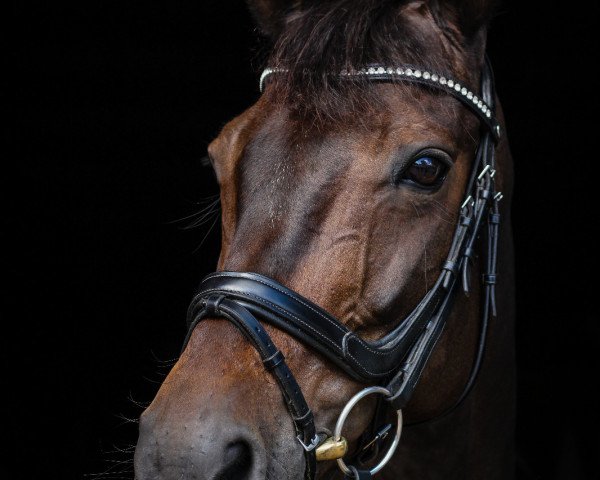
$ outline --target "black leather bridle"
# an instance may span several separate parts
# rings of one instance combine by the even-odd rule
[[[278,350],[261,324],[267,322],[286,332],[323,355],[356,380],[373,385],[384,385],[389,393],[387,401],[394,410],[401,410],[409,401],[429,357],[442,331],[460,284],[465,291],[469,291],[469,267],[477,238],[485,229],[487,241],[487,258],[483,267],[483,307],[478,349],[468,382],[452,410],[463,401],[473,386],[483,358],[489,315],[495,313],[495,291],[499,217],[498,202],[503,196],[495,191],[495,149],[500,136],[500,129],[494,115],[495,95],[491,68],[486,58],[481,80],[481,99],[463,86],[448,78],[410,67],[389,68],[374,66],[355,72],[341,72],[343,76],[365,75],[371,81],[417,83],[449,93],[465,104],[481,119],[482,133],[450,249],[437,280],[417,306],[395,329],[376,341],[365,341],[320,307],[270,278],[251,272],[216,272],[205,277],[188,310],[188,333],[184,342],[184,350],[197,324],[206,317],[227,319],[237,327],[258,351],[265,367],[277,380],[293,422],[299,442],[303,446],[306,462],[305,479],[313,479],[316,471],[315,449],[323,440],[316,430],[312,413],[293,375],[285,362],[283,354]],[[370,472],[353,467],[345,470],[347,477],[356,479],[371,478]],[[268,69],[261,78],[261,86],[268,76],[278,73],[281,69]]]

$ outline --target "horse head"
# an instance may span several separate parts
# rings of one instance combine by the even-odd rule
[[[446,268],[449,278],[460,277],[459,267],[473,278],[467,296],[454,291],[451,307],[403,417],[409,423],[423,423],[405,431],[406,440],[389,470],[423,478],[438,478],[436,472],[452,472],[460,478],[506,478],[511,463],[512,415],[512,274],[510,232],[508,220],[512,171],[506,135],[482,148],[486,118],[497,116],[503,131],[502,113],[498,104],[493,111],[479,100],[485,63],[486,28],[494,7],[487,2],[379,1],[338,0],[329,2],[253,1],[250,6],[262,31],[272,38],[271,68],[260,81],[265,90],[254,105],[226,125],[209,147],[209,156],[221,189],[222,243],[218,272],[256,272],[255,283],[264,282],[273,294],[289,292],[323,318],[328,314],[368,349],[391,332],[401,331],[403,323],[440,283]],[[203,320],[194,324],[181,356],[142,417],[135,461],[138,480],[188,478],[212,480],[332,478],[337,467],[333,461],[318,462],[318,469],[307,474],[306,448],[298,440],[298,432],[274,374],[263,367],[265,359],[236,324],[215,313],[225,296],[202,297]],[[325,351],[328,338],[306,319],[298,317],[291,328],[283,328],[275,322],[260,322],[269,341],[278,347],[312,412],[318,433],[330,434],[346,402],[366,385],[383,384],[396,372],[379,370],[381,381],[346,373],[335,361],[298,339],[294,329],[305,329]],[[474,200],[464,199],[473,181],[489,176],[506,199],[490,214],[504,217],[498,240],[500,284],[496,293],[497,322],[492,321],[482,371],[472,394],[452,414],[437,422],[427,423],[453,406],[469,384],[480,346],[481,318],[486,290],[478,278],[492,279],[484,264],[485,241],[474,239],[473,251],[448,264],[464,214]],[[371,396],[357,404],[343,428],[352,453],[373,420],[378,403]],[[472,174],[482,149],[495,150],[495,169]],[[470,462],[465,459],[480,443],[486,443],[485,454]],[[277,307],[258,295],[259,307],[277,313]],[[252,293],[244,291],[243,311],[251,311]],[[227,287],[234,297],[238,280]],[[213,289],[223,293],[222,283]]]

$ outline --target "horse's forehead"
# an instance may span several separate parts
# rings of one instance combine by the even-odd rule
[[[375,148],[391,134],[398,141],[409,142],[418,139],[446,136],[449,140],[459,135],[464,128],[458,128],[461,122],[468,124],[473,122],[464,122],[464,110],[455,99],[449,96],[431,94],[418,86],[406,85],[376,85],[381,102],[365,110],[349,111],[335,119],[320,119],[310,115],[301,118],[295,114],[293,106],[273,104],[264,101],[246,112],[253,126],[247,130],[245,150],[250,153],[267,148],[289,151],[291,156],[300,151],[327,155],[329,150],[345,145],[359,150],[369,146]],[[232,128],[236,129],[241,122],[232,123]]]
[[[309,117],[298,117],[291,106],[274,102],[267,94],[262,96],[256,104],[227,124],[211,146],[216,169],[222,185],[232,192],[237,191],[237,198],[243,200],[268,187],[271,196],[276,196],[297,189],[302,185],[321,184],[325,178],[330,186],[335,179],[350,177],[364,185],[374,185],[388,174],[390,164],[405,146],[440,147],[451,153],[457,153],[466,146],[470,151],[477,138],[477,122],[474,116],[449,95],[439,95],[418,86],[381,84],[373,87],[379,90],[381,101],[367,111],[354,112],[354,116],[323,123]]]

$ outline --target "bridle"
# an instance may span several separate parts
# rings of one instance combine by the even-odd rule
[[[483,310],[477,351],[468,381],[457,401],[444,415],[462,403],[474,384],[483,359],[489,316],[496,314],[495,295],[498,231],[500,217],[498,204],[503,195],[495,190],[495,149],[500,137],[500,127],[494,115],[495,95],[491,68],[486,58],[481,78],[481,98],[456,81],[442,75],[407,66],[391,68],[375,65],[356,71],[344,71],[339,74],[345,78],[365,77],[370,81],[416,83],[451,94],[472,110],[481,120],[482,134],[470,175],[451,246],[437,281],[415,308],[396,328],[378,340],[365,341],[320,307],[270,278],[251,272],[215,272],[204,278],[188,310],[188,333],[184,342],[185,348],[195,328],[202,319],[217,317],[227,319],[239,329],[259,353],[265,367],[277,381],[294,424],[298,441],[304,451],[306,466],[304,478],[310,480],[315,476],[317,460],[336,460],[348,479],[368,479],[380,470],[391,457],[399,441],[402,425],[402,410],[410,399],[427,361],[441,334],[460,284],[465,292],[469,291],[469,270],[476,239],[486,229],[487,251],[483,277],[484,291]],[[330,438],[316,430],[312,413],[283,356],[262,326],[261,321],[272,324],[319,352],[356,380],[373,385],[357,393],[344,408]],[[391,445],[381,461],[371,469],[359,470],[360,454],[354,457],[351,466],[344,461],[347,445],[341,434],[344,421],[352,407],[368,394],[381,394],[387,404],[397,412],[398,422]],[[381,415],[376,415],[370,429],[375,432],[363,437],[358,453],[377,453],[382,441],[391,429],[389,424],[377,432],[374,428]],[[286,71],[277,67],[264,70],[260,80],[261,92],[268,77]],[[377,410],[382,412],[381,401]]]
[[[483,359],[489,315],[495,313],[495,292],[499,214],[498,203],[503,194],[495,192],[495,148],[500,136],[500,127],[494,115],[494,88],[491,68],[487,59],[481,77],[481,98],[456,81],[445,76],[411,67],[389,68],[375,65],[356,71],[344,71],[339,74],[344,78],[364,77],[371,81],[416,83],[451,94],[471,109],[482,120],[482,136],[472,168],[450,250],[436,282],[412,312],[389,333],[375,341],[364,341],[322,308],[270,278],[251,272],[216,272],[205,277],[188,310],[188,333],[184,342],[184,350],[197,324],[206,317],[219,317],[227,319],[241,331],[259,353],[265,367],[277,380],[295,427],[297,438],[303,449],[306,462],[305,479],[310,480],[315,476],[318,451],[320,460],[336,459],[347,478],[367,479],[380,470],[391,457],[398,443],[402,425],[402,410],[410,399],[427,361],[442,331],[460,282],[466,293],[469,289],[469,269],[476,239],[487,223],[487,257],[483,276],[484,290],[483,309],[477,353],[469,378],[461,395],[450,411],[457,407],[466,397],[473,386]],[[352,377],[363,382],[382,384],[386,387],[369,387],[356,394],[346,405],[336,425],[333,437],[317,434],[312,413],[283,356],[260,323],[259,319],[274,325],[322,354]],[[371,393],[380,393],[398,414],[398,422],[391,446],[379,464],[369,470],[360,470],[354,465],[348,467],[343,458],[347,448],[340,429],[350,409],[362,398]],[[362,452],[378,445],[387,432],[379,431],[358,449]],[[285,70],[271,67],[263,72],[260,79],[260,90],[270,76]]]

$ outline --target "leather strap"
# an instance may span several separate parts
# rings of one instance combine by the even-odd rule
[[[350,480],[371,480],[372,476],[369,470],[359,470],[352,466],[347,467],[351,470],[350,474],[345,475],[345,479]]]
[[[489,118],[478,109],[474,108],[471,102],[463,95],[451,88],[438,83],[429,81],[423,78],[411,77],[410,78],[404,77],[397,77],[386,73],[369,75],[369,81],[382,82],[388,83],[393,82],[397,82],[416,83],[436,90],[440,90],[451,95],[469,108],[472,112],[476,114],[479,119],[493,135],[494,141],[499,141],[500,137],[500,128],[494,116]],[[489,106],[491,104],[486,101]]]
[[[498,204],[502,196],[495,192],[495,145],[491,137],[492,132],[484,129],[466,192],[475,192],[471,195],[472,201],[464,203],[461,216],[449,255],[451,259],[454,252],[459,259],[462,272],[462,281],[465,294],[469,291],[468,271],[474,250],[474,245],[483,221],[487,213],[487,252],[483,278],[484,291],[480,329],[477,349],[469,377],[460,395],[452,405],[441,414],[434,418],[412,424],[420,424],[437,420],[446,416],[459,407],[467,397],[475,383],[483,362],[490,314],[496,317],[495,293],[498,239],[500,218]],[[395,409],[402,408],[407,404],[425,365],[441,333],[451,305],[446,298],[439,314],[439,320],[434,318],[409,356],[408,360],[389,384],[387,388],[395,394],[388,400]],[[494,79],[489,59],[486,57],[481,79],[483,100],[495,111]],[[462,238],[466,246],[457,249],[461,224],[472,230],[468,238]],[[455,291],[452,286],[449,291]]]
[[[271,373],[276,380],[283,395],[284,400],[294,424],[297,436],[304,445],[311,445],[316,437],[316,432],[313,415],[307,404],[300,388],[286,363],[283,355],[277,348],[266,331],[255,317],[245,308],[235,301],[229,299],[224,295],[214,294],[206,297],[200,302],[202,308],[197,311],[190,323],[189,329],[183,347],[183,352],[195,328],[201,320],[207,317],[220,317],[229,320],[250,342],[258,352],[266,369]],[[316,468],[316,460],[314,448],[308,450],[304,448],[306,464],[305,479],[312,480]]]
[[[202,307],[206,297],[214,295],[222,295],[235,301],[260,318],[273,324],[320,352],[356,379],[370,381],[384,378],[395,372],[398,366],[434,314],[447,292],[443,286],[441,276],[436,284],[415,309],[397,328],[381,339],[371,342],[365,341],[319,306],[268,277],[250,272],[219,272],[208,275],[201,283],[200,289],[189,308],[187,319],[191,322]]]

